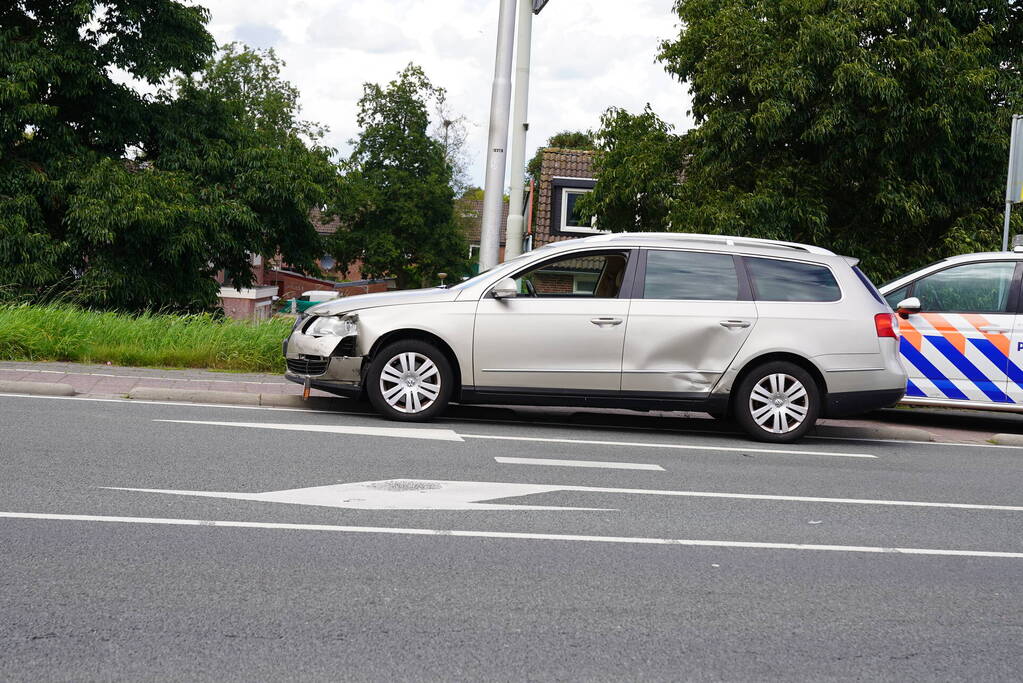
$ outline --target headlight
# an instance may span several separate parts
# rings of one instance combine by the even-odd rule
[[[314,337],[329,336],[344,336],[355,335],[357,332],[357,316],[351,315],[344,316],[326,316],[316,318],[309,326],[306,330],[306,334]]]

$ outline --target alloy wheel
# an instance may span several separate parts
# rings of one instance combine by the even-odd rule
[[[783,373],[772,373],[764,377],[754,385],[749,398],[749,409],[751,417],[758,426],[768,432],[776,434],[783,434],[795,430],[805,421],[809,408],[809,396],[803,384],[793,376]]]
[[[416,414],[424,411],[434,404],[441,392],[441,375],[436,364],[426,356],[415,352],[402,352],[391,358],[383,367],[380,373],[379,386],[381,394],[386,403],[397,411],[410,414]]]

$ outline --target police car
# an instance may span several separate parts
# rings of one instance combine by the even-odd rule
[[[1020,292],[1023,275],[1023,253],[1015,251],[961,255],[948,258],[901,277],[879,288],[888,303],[899,315],[901,356],[908,376],[907,388],[903,403],[910,404],[994,410],[1023,411],[1023,303]]]

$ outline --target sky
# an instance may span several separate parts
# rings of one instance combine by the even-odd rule
[[[303,118],[329,126],[326,143],[346,155],[351,150],[348,141],[357,136],[356,111],[364,82],[388,83],[411,61],[421,66],[433,83],[446,89],[451,111],[468,119],[467,157],[470,183],[483,186],[499,9],[499,0],[197,0],[211,11],[210,29],[219,44],[236,40],[258,48],[273,48],[287,64],[282,75],[300,89]],[[638,113],[649,101],[655,112],[681,132],[692,127],[687,89],[671,78],[655,60],[659,41],[677,34],[677,17],[671,13],[672,0],[551,0],[542,13],[534,18],[527,160],[554,132],[597,128],[602,111],[613,105]]]

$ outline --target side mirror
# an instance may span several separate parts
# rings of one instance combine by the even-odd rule
[[[919,313],[921,310],[921,301],[916,297],[910,297],[903,300],[897,304],[896,311],[900,317],[904,319],[908,318],[911,314]]]
[[[499,281],[491,291],[491,295],[496,299],[514,298],[518,295],[519,289],[514,279],[509,277]]]

